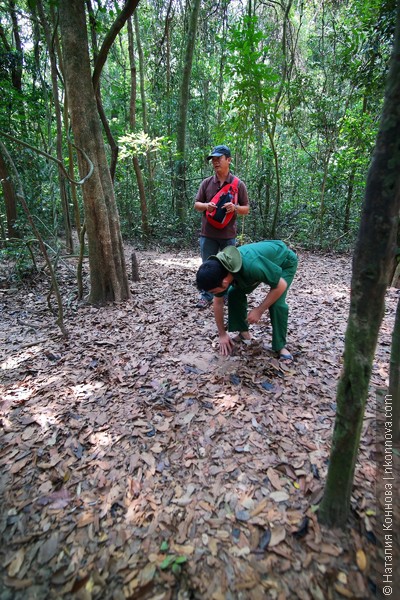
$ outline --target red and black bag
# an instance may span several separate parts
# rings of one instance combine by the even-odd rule
[[[206,217],[208,222],[217,229],[222,229],[227,226],[235,214],[235,212],[227,213],[223,207],[229,202],[236,204],[238,203],[238,186],[239,180],[235,176],[232,182],[222,187],[212,199],[209,203],[215,204],[215,208],[212,212],[206,211]]]

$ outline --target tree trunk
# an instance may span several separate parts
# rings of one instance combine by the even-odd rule
[[[324,235],[324,229],[325,205],[325,194],[326,186],[328,175],[328,170],[331,156],[333,155],[328,150],[328,156],[325,158],[324,163],[323,177],[321,189],[320,207],[319,216],[319,244],[321,248],[323,245]]]
[[[27,137],[26,118],[24,102],[23,98],[22,79],[24,56],[23,47],[19,30],[18,16],[19,10],[14,0],[9,0],[8,4],[12,23],[13,38],[15,45],[15,51],[14,55],[15,59],[12,63],[11,68],[11,78],[13,87],[18,93],[13,98],[13,107],[9,106],[13,113],[17,108],[18,118],[22,133],[25,138]],[[11,51],[12,49],[6,45],[6,50]]]
[[[71,125],[77,147],[86,153],[94,165],[93,175],[83,184],[83,197],[88,240],[91,288],[88,301],[97,304],[104,304],[110,301],[123,301],[130,297],[123,246],[113,186],[108,166],[91,75],[85,14],[84,0],[70,0],[60,3],[60,22],[66,85],[71,115]],[[78,160],[81,176],[85,175],[87,166],[80,152]]]
[[[393,261],[391,273],[391,286],[393,287],[400,288],[400,214],[399,216],[399,221],[397,235],[397,248],[394,258],[393,256]]]
[[[111,178],[114,183],[119,149],[115,140],[108,122],[106,114],[103,107],[99,82],[102,69],[105,63],[110,48],[116,37],[132,14],[139,0],[127,0],[122,10],[118,15],[107,35],[99,51],[98,52],[97,45],[96,22],[90,0],[87,0],[87,4],[89,16],[92,43],[95,61],[93,76],[93,86],[95,90],[98,110],[99,114],[110,148],[111,155],[110,170]]]
[[[8,238],[20,238],[19,233],[15,227],[15,223],[17,218],[17,201],[15,188],[12,180],[9,176],[7,165],[0,151],[0,177],[3,193],[5,205],[7,226],[7,234]]]
[[[128,47],[131,78],[130,110],[129,114],[131,131],[134,131],[136,124],[136,102],[137,92],[136,69],[133,42],[133,32],[131,18],[128,21]],[[149,236],[148,212],[145,188],[143,177],[138,158],[135,154],[132,159],[137,181],[140,201],[142,230],[145,238]]]
[[[351,205],[353,196],[354,186],[355,175],[356,171],[354,166],[352,166],[351,171],[349,176],[349,180],[347,190],[344,221],[343,224],[343,229],[344,233],[348,233],[350,228],[350,219]]]
[[[133,16],[136,40],[138,51],[139,67],[140,90],[142,109],[143,130],[148,135],[149,131],[147,113],[147,106],[145,90],[145,72],[144,55],[141,42],[138,16],[136,10]],[[155,186],[153,178],[153,162],[149,150],[146,154],[146,159],[148,175],[148,194],[151,206],[155,212],[158,210],[155,200],[154,190]]]
[[[56,145],[57,158],[61,163],[63,162],[62,141],[62,112],[59,99],[58,90],[56,54],[52,36],[50,29],[43,7],[42,0],[37,0],[38,11],[41,23],[44,31],[49,54],[53,97],[57,132]],[[61,204],[64,223],[65,237],[67,252],[73,253],[73,242],[67,195],[65,177],[59,165],[58,170],[58,178]]]
[[[327,481],[319,513],[320,522],[330,526],[344,526],[349,513],[351,492],[373,359],[379,330],[384,311],[384,297],[389,282],[390,270],[395,250],[400,200],[400,114],[398,110],[400,103],[400,7],[398,7],[396,33],[381,121],[374,153],[367,179],[365,198],[357,244],[354,255],[351,288],[351,303],[345,341],[344,366],[337,391],[337,409]]]
[[[273,220],[271,228],[271,238],[274,239],[276,238],[276,233],[279,215],[280,206],[281,198],[281,189],[280,174],[279,161],[273,133],[268,130],[268,135],[272,152],[274,159],[274,165],[276,181],[276,202]]]
[[[192,11],[190,17],[189,29],[187,33],[187,42],[184,60],[184,65],[183,74],[180,91],[179,108],[179,112],[177,126],[177,157],[175,175],[175,183],[176,205],[177,213],[182,224],[184,223],[186,198],[186,187],[185,183],[186,173],[185,153],[186,143],[186,131],[189,96],[190,81],[193,59],[194,50],[200,6],[200,0],[194,0]]]
[[[64,73],[62,54],[60,46],[58,26],[58,17],[55,13],[54,7],[50,6],[51,21],[55,32],[54,39],[55,50],[57,57],[59,68],[62,74]],[[81,228],[81,223],[79,205],[77,194],[76,186],[72,185],[69,189],[71,195],[73,208],[74,222],[78,238],[80,240]],[[73,147],[68,139],[67,145],[68,149],[68,173],[71,180],[75,180],[74,169]],[[64,132],[69,132],[68,98],[64,92],[64,103],[62,113]],[[71,228],[74,226],[71,223]]]
[[[393,327],[390,364],[389,387],[389,394],[391,397],[393,409],[393,434],[394,440],[399,441],[400,439],[400,298],[397,305],[397,307],[394,328]]]

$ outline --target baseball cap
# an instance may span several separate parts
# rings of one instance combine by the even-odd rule
[[[225,145],[219,145],[215,147],[214,147],[210,155],[206,157],[208,161],[209,160],[213,157],[219,157],[223,155],[227,157],[231,157],[231,152],[229,148]]]

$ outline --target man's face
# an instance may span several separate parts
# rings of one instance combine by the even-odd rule
[[[213,294],[217,294],[225,292],[233,281],[233,275],[229,272],[226,277],[222,280],[221,285],[208,291]]]
[[[219,157],[212,157],[212,164],[216,175],[221,175],[225,176],[229,171],[230,161],[231,163],[231,157],[228,158],[224,155],[223,155]]]
[[[227,285],[214,288],[208,291],[212,294],[218,294],[224,292],[229,286],[229,284],[227,284]]]

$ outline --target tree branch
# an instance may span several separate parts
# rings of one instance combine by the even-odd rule
[[[92,162],[84,151],[73,144],[73,143],[67,135],[69,141],[74,148],[78,151],[82,153],[85,159],[89,165],[89,171],[87,175],[82,179],[78,181],[71,179],[62,162],[56,158],[43,151],[36,148],[27,143],[12,136],[0,130],[0,135],[1,135],[31,150],[58,164],[62,171],[64,175],[72,184],[79,185],[83,185],[91,176],[93,174],[94,166]]]
[[[105,63],[110,49],[116,37],[121,30],[127,20],[133,13],[139,2],[139,0],[127,0],[125,5],[121,12],[116,19],[104,40],[97,57],[92,77],[93,87],[96,93],[99,83],[101,72]]]

